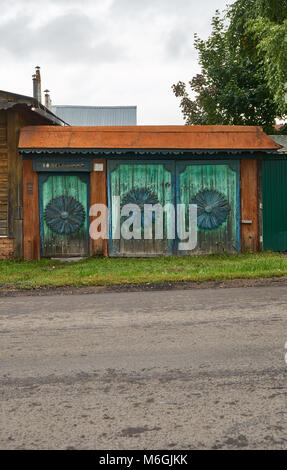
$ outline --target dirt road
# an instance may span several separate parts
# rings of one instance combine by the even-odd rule
[[[37,297],[0,298],[0,383],[1,397],[0,420],[0,449],[232,449],[257,448],[276,449],[287,448],[287,366],[284,360],[284,346],[287,341],[287,286],[266,287],[93,294],[87,295],[64,295]]]

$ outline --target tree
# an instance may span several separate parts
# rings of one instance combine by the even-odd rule
[[[278,24],[282,24],[287,18],[287,0],[258,0],[255,2],[256,12],[258,16],[267,18],[271,21]]]
[[[287,0],[259,0],[258,16],[253,23],[250,19],[247,23],[247,29],[254,37],[257,43],[257,54],[264,58],[263,65],[269,88],[274,97],[275,102],[278,104],[281,114],[287,114],[287,108],[285,99],[287,80],[287,56],[286,52],[287,48]]]
[[[220,124],[243,125],[261,125],[266,132],[273,132],[275,119],[283,116],[283,109],[274,98],[274,93],[269,85],[269,80],[266,73],[265,54],[258,47],[258,37],[253,28],[255,22],[265,10],[267,3],[263,0],[237,0],[234,4],[228,7],[224,15],[221,15],[218,10],[212,20],[212,32],[208,39],[204,41],[195,34],[195,47],[199,54],[199,62],[201,66],[201,74],[195,76],[189,82],[189,86],[194,98],[190,96],[185,83],[179,82],[172,86],[175,96],[181,98],[180,106],[187,124]],[[270,17],[275,14],[273,10],[268,10]]]

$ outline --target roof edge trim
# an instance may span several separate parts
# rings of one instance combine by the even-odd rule
[[[168,154],[179,155],[188,153],[197,154],[214,154],[225,153],[229,154],[252,153],[268,153],[277,154],[276,150],[270,149],[153,149],[135,149],[131,148],[119,149],[95,148],[42,148],[19,148],[19,153],[22,154],[76,154],[90,154],[119,155],[129,153],[139,154],[143,155],[148,154],[154,155],[159,154]]]

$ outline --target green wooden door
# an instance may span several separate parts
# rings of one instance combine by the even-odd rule
[[[212,163],[200,162],[183,162],[177,163],[177,204],[186,204],[186,230],[188,230],[188,204],[197,204],[197,235],[198,239],[197,248],[191,252],[196,253],[236,252],[240,250],[240,211],[239,188],[239,162],[234,161],[229,163],[221,162]]]
[[[278,156],[276,160],[262,161],[263,217],[263,246],[265,250],[280,251],[287,251],[287,167],[287,160],[278,160]]]
[[[39,193],[40,213],[41,255],[44,257],[63,257],[84,256],[88,255],[88,202],[89,174],[54,174],[47,173],[39,175]]]
[[[165,255],[172,254],[174,242],[171,237],[167,238],[169,229],[172,223],[171,215],[168,211],[163,213],[163,239],[156,239],[155,232],[155,219],[144,220],[143,204],[160,204],[164,206],[167,204],[173,204],[175,196],[174,189],[174,184],[175,162],[140,162],[142,163],[119,161],[111,161],[108,163],[109,191],[110,229],[109,240],[109,252],[110,256],[144,256]],[[127,240],[121,234],[118,240],[116,234],[119,224],[119,214],[118,209],[114,201],[114,197],[120,197],[120,210],[126,204],[137,204],[141,209],[141,226],[140,233],[136,234],[141,238]],[[152,239],[144,239],[144,226],[150,223],[152,226]],[[126,218],[120,217],[120,227]]]

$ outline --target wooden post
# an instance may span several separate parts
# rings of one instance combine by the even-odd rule
[[[259,244],[258,229],[258,177],[257,173],[258,169],[257,159],[243,159],[241,162],[241,248],[242,252],[247,252],[249,251],[254,252],[258,251]]]
[[[105,204],[107,207],[107,167],[105,159],[93,159],[93,166],[90,178],[90,206],[97,204]],[[90,238],[90,254],[95,256],[99,255],[102,256],[108,256],[108,240],[98,239],[99,240],[94,240]],[[90,223],[96,218],[94,217],[90,217]]]
[[[33,171],[33,160],[23,160],[23,234],[24,256],[24,260],[40,260],[40,235],[39,212],[38,182],[38,174]]]

